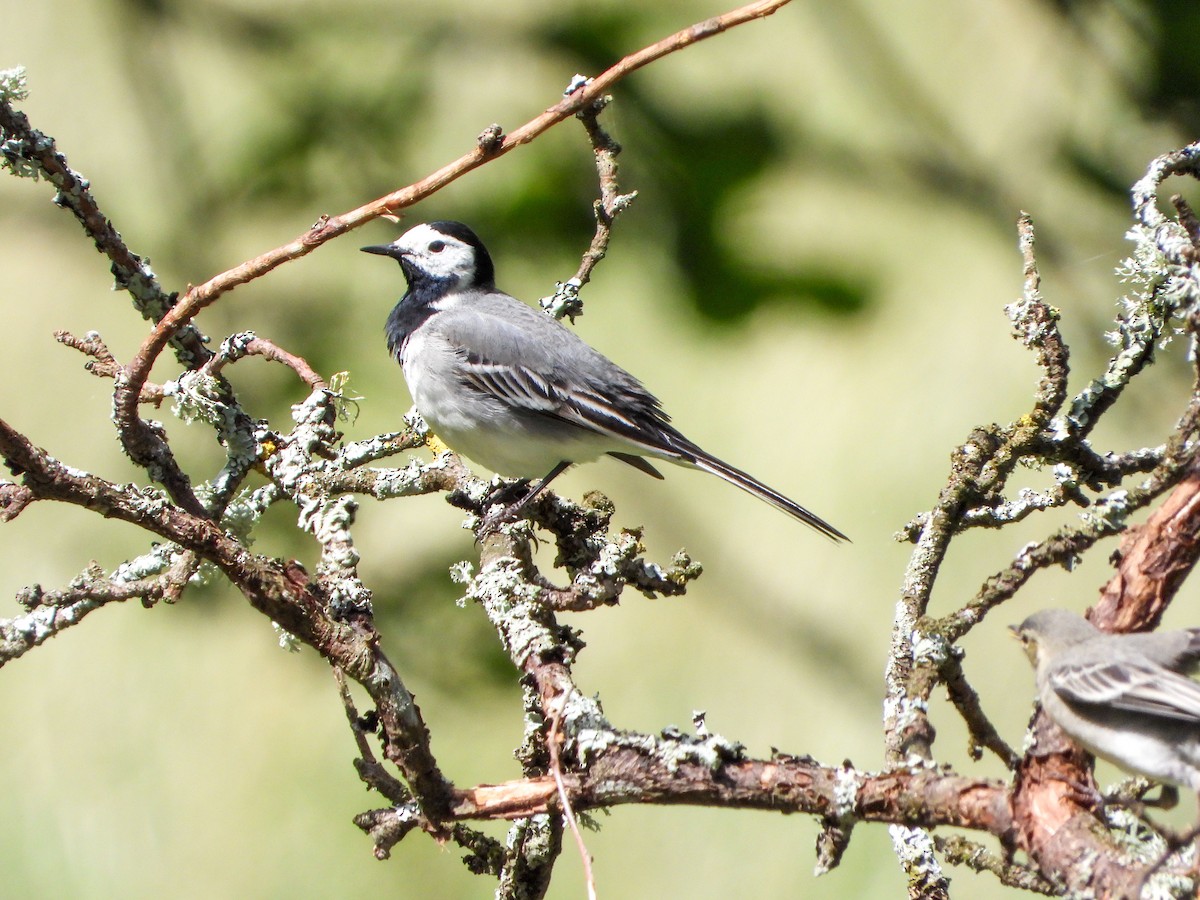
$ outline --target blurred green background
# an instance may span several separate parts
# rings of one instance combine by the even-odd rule
[[[1079,389],[1102,366],[1128,220],[1127,188],[1151,158],[1198,137],[1200,7],[1186,2],[999,0],[968,3],[797,0],[779,13],[667,58],[620,83],[605,123],[623,144],[622,189],[640,192],[587,293],[579,333],[649,383],[689,437],[803,502],[855,540],[836,548],[718,480],[676,469],[660,484],[612,462],[575,470],[557,485],[572,497],[599,487],[617,503],[619,524],[644,524],[654,557],[685,545],[707,570],[686,598],[652,602],[630,595],[621,607],[572,618],[588,642],[576,672],[618,726],[654,731],[706,709],[709,726],[764,756],[772,748],[871,767],[881,764],[882,669],[907,549],[891,535],[937,496],[951,450],[974,426],[1025,412],[1037,373],[1001,313],[1022,287],[1014,224],[1020,208],[1035,216],[1046,298],[1062,310]],[[0,67],[26,65],[33,96],[22,106],[92,182],[105,212],[171,288],[182,288],[293,238],[323,213],[338,213],[412,181],[464,152],[490,122],[512,129],[553,103],[574,72],[595,74],[623,54],[725,9],[714,2],[309,2],[189,0],[48,0],[0,6]],[[364,792],[349,763],[355,752],[327,669],[314,654],[280,652],[269,624],[219,584],[153,610],[112,606],[0,672],[5,751],[0,757],[2,894],[13,897],[487,897],[494,883],[467,874],[455,851],[414,835],[381,864],[349,818],[380,801]],[[417,694],[445,771],[460,784],[516,778],[521,720],[513,672],[478,609],[458,609],[447,566],[475,553],[457,510],[431,497],[363,506],[356,534],[389,652]],[[110,389],[50,338],[54,329],[98,330],[124,361],[146,332],[73,219],[52,206],[46,185],[0,177],[0,266],[6,286],[3,416],[64,461],[119,481],[142,479],[122,457],[108,421]],[[687,809],[619,808],[588,836],[601,897],[901,897],[905,888],[883,826],[858,828],[841,869],[813,879],[815,823],[802,817]],[[325,374],[347,369],[363,401],[352,439],[396,428],[411,403],[383,343],[382,320],[402,288],[399,272],[356,251],[399,233],[380,221],[226,297],[198,320],[212,338],[251,329],[306,357]],[[504,289],[532,301],[573,273],[590,236],[595,174],[583,130],[573,121],[449,187],[409,215],[469,221],[493,250]],[[59,588],[93,558],[110,567],[146,548],[141,533],[82,511],[36,505],[0,532],[0,597],[34,581]],[[1083,610],[1108,573],[1102,548],[1074,574],[1048,573],[967,639],[967,670],[1007,740],[1019,746],[1033,695],[1032,676],[1002,627],[1051,602]],[[1179,342],[1096,435],[1102,449],[1158,443],[1188,394],[1189,374]],[[1075,513],[961,539],[942,575],[934,613],[958,606],[1019,548]],[[231,371],[249,411],[284,426],[302,388],[284,369],[250,359]],[[969,772],[1003,775],[996,761],[969,762],[962,730],[938,697],[939,758]],[[205,427],[185,428],[164,411],[177,453],[201,476],[221,459]],[[293,511],[275,510],[258,550],[312,562],[312,544],[292,533]],[[990,877],[953,870],[954,887],[978,899],[1013,895]],[[582,896],[579,859],[564,851],[551,897]],[[1169,614],[1169,624],[1197,623],[1196,592],[1189,588]]]

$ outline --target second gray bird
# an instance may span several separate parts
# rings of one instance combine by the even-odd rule
[[[1110,634],[1101,631],[1080,616],[1064,609],[1039,611],[1012,629],[1036,667],[1037,690],[1043,709],[1066,734],[1089,751],[1134,774],[1200,792],[1200,684],[1186,676],[1200,661],[1200,629],[1136,634]]]
[[[704,451],[673,427],[657,399],[638,381],[560,323],[496,288],[493,261],[473,230],[458,222],[440,221],[415,226],[391,244],[361,249],[398,260],[409,289],[391,313],[385,326],[390,349],[400,363],[418,411],[446,445],[501,474],[526,478],[545,476],[518,505],[525,503],[572,463],[593,461],[606,453],[658,479],[662,477],[644,457],[649,456],[710,472],[754,495],[837,541],[847,539],[839,530],[774,489]]]

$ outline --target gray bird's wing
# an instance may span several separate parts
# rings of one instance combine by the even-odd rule
[[[1061,697],[1070,703],[1083,704],[1200,724],[1200,684],[1157,665],[1139,661],[1110,660],[1105,662],[1066,663],[1055,668],[1049,673],[1048,684]]]
[[[616,436],[653,450],[666,450],[657,433],[670,420],[656,399],[638,380],[595,350],[558,322],[505,294],[489,294],[464,302],[463,306],[444,311],[436,318],[437,329],[459,351],[462,363],[459,377],[469,386],[523,411],[547,415],[580,427]]]

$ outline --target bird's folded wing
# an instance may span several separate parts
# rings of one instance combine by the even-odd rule
[[[529,369],[522,367],[492,363],[470,355],[463,366],[462,375],[464,382],[482,393],[503,400],[508,405],[533,412],[553,413],[562,404],[557,393],[546,379]]]
[[[464,360],[462,375],[465,383],[510,405],[534,413],[549,415],[568,423],[658,451],[672,450],[661,438],[660,430],[667,422],[653,397],[643,391],[640,395],[631,393],[626,404],[616,402],[597,391],[581,385],[565,383],[521,365],[493,363],[473,355]],[[645,421],[647,409],[654,418]]]
[[[1049,684],[1058,695],[1069,702],[1150,715],[1200,724],[1200,684],[1156,665],[1132,661],[1108,661],[1062,665],[1050,674]]]

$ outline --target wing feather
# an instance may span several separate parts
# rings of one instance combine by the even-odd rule
[[[633,376],[593,349],[561,324],[506,295],[489,295],[473,300],[470,315],[449,309],[435,320],[451,345],[462,348],[460,376],[464,384],[524,411],[545,416],[614,438],[614,444],[630,444],[645,451],[691,461],[690,443],[672,427],[658,399]]]
[[[1058,695],[1069,702],[1116,709],[1147,715],[1200,724],[1200,684],[1159,666],[1143,663],[1121,661],[1062,666],[1050,674],[1049,684]]]

